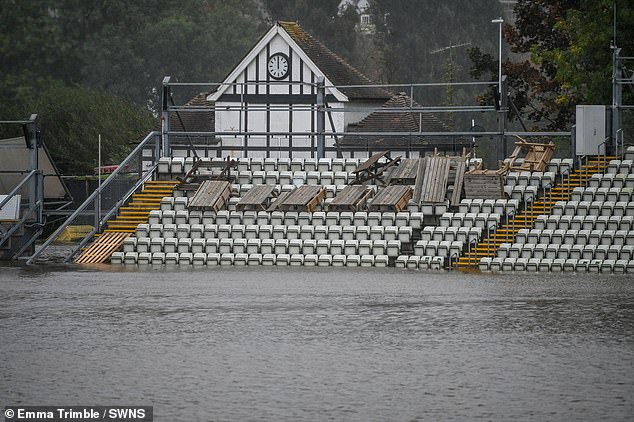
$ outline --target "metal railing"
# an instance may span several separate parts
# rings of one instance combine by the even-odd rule
[[[29,208],[23,213],[21,218],[17,221],[7,230],[0,235],[0,248],[20,229],[29,221],[39,223],[43,205],[42,199],[36,199],[34,203],[29,202]],[[13,199],[23,187],[27,186],[32,178],[36,178],[38,189],[41,187],[42,179],[42,174],[41,170],[31,170],[9,193],[0,203],[0,210]],[[23,243],[22,247],[17,252],[13,252],[12,259],[21,255],[22,252],[32,245],[36,238],[41,234],[42,229],[41,226],[27,242]],[[21,203],[18,208],[22,208]]]
[[[20,191],[32,177],[36,177],[34,176],[41,172],[38,170],[32,170],[21,180],[11,192],[10,191],[4,200],[0,201],[0,210]]]
[[[152,177],[158,165],[154,164],[151,168],[147,169],[143,177],[134,184],[99,221],[96,227],[91,230],[70,253],[65,259],[66,263],[70,262],[78,251],[85,246],[97,232],[101,232],[106,222],[116,214],[120,207],[126,203],[128,199]]]
[[[154,174],[161,153],[160,148],[160,132],[151,132],[137,146],[119,165],[118,167],[66,220],[34,253],[26,262],[31,265],[61,234],[66,228],[73,224],[87,223],[85,210],[93,209],[93,229],[79,243],[65,259],[66,262],[70,261],[76,252],[84,246],[96,233],[100,233],[108,220],[115,215],[119,207]],[[107,212],[103,213],[101,206],[103,199],[111,200],[112,204]],[[152,153],[150,157],[144,157],[144,152],[151,148]],[[125,194],[121,195],[122,185],[124,186]],[[144,165],[149,160],[149,165]]]

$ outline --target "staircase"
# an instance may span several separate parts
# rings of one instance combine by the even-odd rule
[[[575,187],[585,187],[588,181],[593,174],[604,172],[608,165],[609,161],[618,157],[604,156],[588,160],[586,164],[564,177],[561,183],[555,185],[547,195],[534,201],[528,208],[520,212],[490,235],[482,240],[472,249],[459,258],[457,265],[458,269],[477,269],[481,258],[495,256],[499,247],[503,243],[512,243],[517,233],[522,229],[531,229],[538,215],[549,215],[556,202],[569,200]]]
[[[10,235],[6,235],[12,228],[14,224],[20,224],[17,222],[0,221],[0,261],[8,261],[18,259],[25,254],[32,254],[34,247],[34,242],[43,232],[41,225],[32,225],[34,226],[21,225]]]
[[[96,240],[83,250],[75,260],[76,263],[99,263],[106,262],[112,254],[120,248],[125,238],[133,234],[139,224],[147,223],[150,211],[160,209],[160,202],[163,197],[172,196],[175,186],[180,183],[176,181],[147,181],[144,185],[144,189],[140,192],[132,195],[130,202],[120,208],[117,216],[107,223],[107,228],[102,235],[95,235]]]

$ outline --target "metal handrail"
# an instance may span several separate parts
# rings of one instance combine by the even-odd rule
[[[606,164],[605,163],[607,159],[607,155],[606,144],[609,138],[606,137],[604,141],[598,144],[597,149],[597,157],[599,160],[600,165]],[[602,144],[604,147],[604,152],[602,156],[600,152],[600,151]],[[599,159],[601,156],[602,158]]]
[[[39,172],[39,170],[31,170],[13,190],[9,192],[7,196],[4,200],[0,201],[0,209],[2,209],[21,188],[25,185],[28,180]]]
[[[17,229],[21,227],[32,214],[42,205],[42,201],[37,201],[35,205],[28,210],[19,221],[12,226],[0,239],[0,247],[10,238]]]
[[[624,144],[624,137],[623,133],[624,133],[622,128],[619,128],[616,132],[615,140],[616,144],[616,154],[617,156],[621,156],[623,155],[625,151]],[[620,148],[620,154],[619,151],[619,134],[621,139]]]
[[[76,219],[78,215],[88,207],[103,190],[106,187],[111,183],[118,174],[122,172],[124,167],[149,143],[151,139],[155,139],[159,132],[154,131],[149,133],[129,155],[124,159],[116,170],[103,182],[99,188],[95,190],[55,232],[42,244],[26,262],[27,264],[31,264],[51,243],[57,239],[64,229],[65,229]]]
[[[454,253],[449,255],[449,265],[448,269],[451,270],[457,269],[458,265],[458,262],[460,254],[456,253]],[[453,259],[455,256],[455,261]],[[455,266],[453,263],[453,262],[455,262]]]
[[[100,219],[98,225],[92,229],[72,251],[67,257],[64,262],[69,262],[78,251],[85,246],[96,233],[100,232],[100,228],[116,213],[120,206],[124,204],[136,191],[140,187],[153,175],[155,169],[156,169],[158,165],[157,163],[147,170],[145,175],[134,184],[123,197],[119,199],[116,203],[108,212],[104,217]]]

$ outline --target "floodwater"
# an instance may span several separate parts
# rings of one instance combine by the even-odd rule
[[[543,274],[504,275],[418,272],[390,269],[277,268],[273,267],[188,270],[51,267],[0,267],[0,405],[153,405],[155,421],[291,421],[586,420],[631,420],[634,413],[634,278],[630,276]]]

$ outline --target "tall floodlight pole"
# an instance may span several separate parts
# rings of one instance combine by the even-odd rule
[[[496,105],[499,113],[498,121],[500,133],[500,138],[501,150],[499,145],[497,151],[498,160],[503,161],[507,155],[507,150],[505,134],[506,119],[505,112],[503,109],[503,105],[506,101],[503,101],[504,96],[503,92],[502,75],[502,25],[504,21],[501,17],[492,20],[491,22],[499,25],[499,39],[498,62],[498,101]],[[502,155],[500,158],[500,151]]]
[[[498,66],[498,92],[501,103],[502,91],[502,25],[504,20],[500,17],[491,21],[491,22],[499,25],[499,46],[498,57],[499,61]]]

